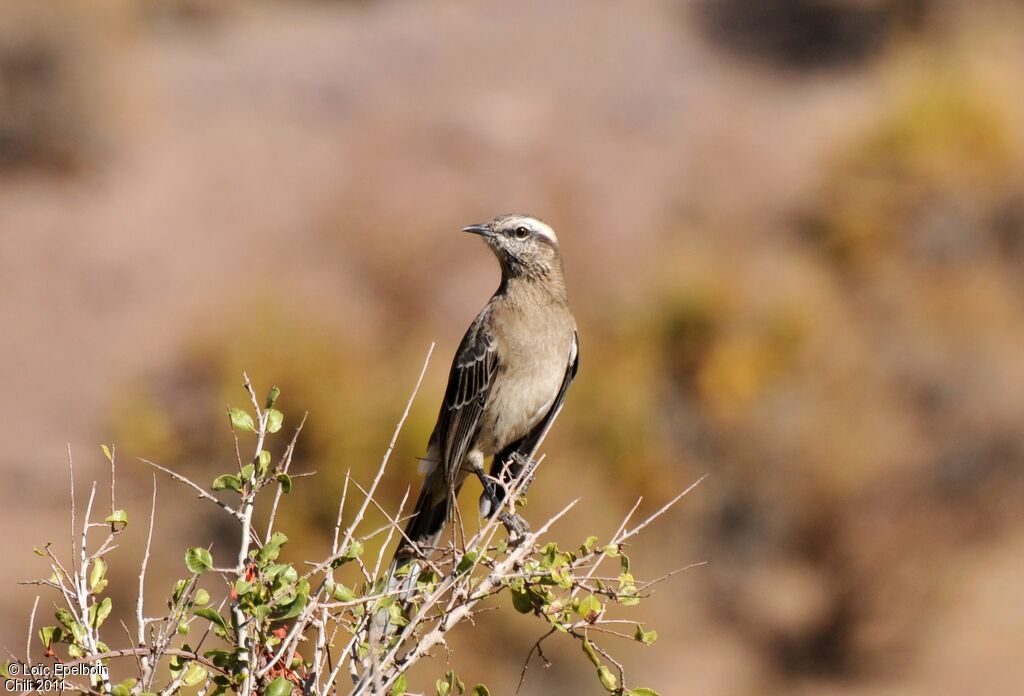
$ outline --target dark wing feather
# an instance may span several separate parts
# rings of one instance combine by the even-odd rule
[[[464,337],[451,367],[448,384],[438,420],[437,440],[440,451],[440,465],[445,474],[449,489],[453,488],[457,473],[480,427],[480,418],[492,387],[499,363],[497,357],[495,340],[488,327],[489,305],[475,320]]]

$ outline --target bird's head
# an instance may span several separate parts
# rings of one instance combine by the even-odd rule
[[[510,214],[497,216],[488,223],[466,226],[463,231],[480,235],[496,255],[502,267],[503,274],[508,278],[561,279],[561,264],[558,241],[553,229],[541,220],[526,215]]]

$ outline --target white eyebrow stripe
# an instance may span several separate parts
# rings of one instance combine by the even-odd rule
[[[546,238],[550,241],[557,244],[558,240],[553,230],[546,224],[536,220],[532,220],[531,226],[536,233]]]

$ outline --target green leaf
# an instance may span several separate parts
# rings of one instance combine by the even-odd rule
[[[257,553],[257,561],[262,564],[276,560],[280,553],[281,547],[288,542],[287,536],[280,532],[275,532],[263,547]]]
[[[230,669],[234,660],[234,654],[228,650],[220,649],[211,649],[202,654],[217,667],[223,669]]]
[[[634,639],[646,645],[651,645],[657,638],[657,632],[654,630],[647,631],[643,630],[641,626],[637,623]]]
[[[255,468],[252,464],[248,464],[241,468],[240,477],[243,482],[250,482],[253,478],[255,472]]]
[[[255,423],[251,415],[242,409],[231,407],[229,413],[232,425],[237,430],[248,432],[256,432]]]
[[[280,390],[277,385],[273,385],[269,391],[265,404],[265,408],[269,409],[273,407],[276,401],[280,394]]]
[[[637,687],[627,691],[625,696],[660,696],[659,693],[652,689],[644,687]]]
[[[97,594],[103,590],[107,584],[105,577],[107,566],[106,562],[101,558],[96,558],[91,569],[89,579],[89,589],[92,594]]]
[[[616,677],[607,666],[602,665],[598,669],[598,677],[601,683],[608,692],[614,693],[617,689],[617,679]]]
[[[559,557],[559,553],[557,544],[553,542],[548,542],[540,551],[541,559],[541,568],[546,569],[552,568],[556,563]]]
[[[111,450],[106,444],[101,444],[101,449],[106,458],[112,463],[113,461],[113,455]]]
[[[171,655],[169,662],[169,666],[172,676],[176,677],[180,675],[182,671],[187,665],[189,659],[180,655]]]
[[[619,584],[617,601],[624,606],[633,606],[639,603],[640,599],[637,595],[638,591],[633,576],[628,572],[622,572],[619,577]]]
[[[309,584],[306,579],[300,579],[297,584],[295,597],[292,601],[277,608],[273,614],[273,622],[282,621],[294,618],[300,614],[305,607],[308,600]]]
[[[266,450],[261,450],[258,456],[258,462],[257,471],[259,478],[263,478],[266,474],[269,468],[271,461],[271,454]]]
[[[112,687],[112,696],[130,696],[131,692],[129,687],[125,686],[122,684],[117,684]]]
[[[396,626],[404,626],[408,624],[408,621],[405,615],[401,604],[393,602],[388,607],[388,612],[391,623]]]
[[[217,675],[212,678],[213,687],[208,696],[223,696],[228,690],[232,688],[232,683],[230,679],[223,675]],[[145,693],[139,696],[146,696]]]
[[[526,614],[532,612],[534,608],[533,602],[529,592],[522,588],[518,589],[514,587],[510,589],[512,598],[513,606],[518,613]]]
[[[267,577],[273,581],[273,586],[276,592],[286,586],[296,582],[298,576],[297,572],[293,566],[289,564],[272,564],[265,571]]]
[[[172,608],[179,604],[184,594],[190,583],[190,580],[186,579],[176,581],[171,600],[168,603],[168,608]]]
[[[194,599],[194,604],[201,606],[208,604],[210,600],[210,595],[206,590],[202,589],[198,589],[195,594]]]
[[[574,577],[569,567],[564,567],[560,568],[554,568],[550,571],[549,576],[553,582],[564,589],[571,589],[573,585]]]
[[[83,657],[84,653],[80,647],[76,644],[71,644],[68,648],[68,656],[77,659]]]
[[[483,684],[478,684],[473,688],[472,696],[490,696],[490,693],[487,687]]]
[[[202,607],[194,610],[194,614],[199,617],[209,620],[215,627],[215,631],[222,637],[226,635],[228,628],[226,620],[216,610],[211,607]]]
[[[271,408],[266,411],[267,421],[267,433],[276,433],[281,429],[284,417],[282,412],[273,408]]]
[[[76,622],[72,614],[67,609],[59,608],[55,612],[55,617],[62,626],[69,632],[73,632],[72,627]]]
[[[89,608],[90,618],[90,622],[93,627],[97,628],[102,625],[103,621],[110,615],[112,608],[112,599],[108,597],[98,604],[94,604]]]
[[[406,694],[407,686],[407,676],[403,673],[398,676],[395,681],[390,693],[390,696],[403,696]]]
[[[333,568],[337,568],[347,562],[355,559],[361,556],[364,551],[364,545],[362,541],[357,540],[352,542],[350,546],[346,549],[344,553],[331,564]]]
[[[458,564],[456,570],[456,574],[463,574],[471,570],[474,566],[478,557],[477,553],[473,551],[468,551],[463,555]]]
[[[624,553],[620,555],[621,573],[630,573],[630,560],[628,556]]]
[[[175,677],[179,676],[186,667],[190,659],[179,655],[171,655],[169,662],[169,667],[171,674]]]
[[[463,694],[465,691],[465,685],[452,670],[447,671],[444,679],[436,681],[435,685],[439,696],[446,696],[458,694]]]
[[[201,574],[210,570],[213,566],[213,561],[212,556],[207,549],[199,547],[192,547],[187,550],[185,557],[185,561],[186,565],[190,571],[196,574]]]
[[[594,623],[599,617],[603,609],[601,602],[592,594],[581,600],[575,608],[576,612],[581,616],[589,623]]]
[[[189,664],[182,677],[182,685],[189,687],[196,686],[206,680],[208,674],[206,669],[198,663],[194,661]]]
[[[126,511],[123,509],[117,509],[110,515],[105,518],[104,522],[114,525],[119,524],[127,526],[128,522],[128,517]]]
[[[344,602],[348,602],[356,600],[357,596],[354,591],[342,584],[338,584],[333,587],[331,594],[336,601]]]
[[[61,642],[65,636],[63,629],[60,627],[54,626],[40,627],[39,634],[40,641],[45,648],[49,648],[52,644]]]
[[[584,652],[595,667],[601,668],[601,661],[588,638],[584,637],[582,643],[582,647]]]
[[[283,492],[286,494],[290,493],[292,486],[292,479],[288,474],[284,473],[279,473],[275,479],[281,484]]]
[[[83,645],[86,637],[86,630],[79,622],[75,621],[71,626],[72,637],[75,644],[79,646]]]
[[[608,556],[613,558],[618,557],[619,553],[619,549],[618,545],[614,544],[610,544],[603,547],[604,554]]]
[[[238,475],[224,474],[215,478],[211,486],[214,491],[229,489],[239,492],[242,490],[242,481]]]
[[[439,579],[438,574],[432,570],[428,569],[424,569],[418,574],[416,582],[417,589],[422,592],[431,592],[435,589]]]
[[[177,633],[182,636],[187,636],[190,631],[190,626],[186,620],[182,619],[182,620],[178,622],[176,629]]]
[[[265,694],[265,696],[289,696],[291,693],[293,685],[289,680],[283,677],[279,676],[272,681],[267,687]]]
[[[589,536],[580,547],[582,554],[588,554],[592,551],[596,544],[598,540],[598,536]]]

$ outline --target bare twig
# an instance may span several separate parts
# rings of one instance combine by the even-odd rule
[[[73,571],[78,572],[75,566],[76,548],[76,508],[74,480],[73,460],[70,443],[67,443],[67,451],[69,471],[70,489],[70,503],[71,509],[70,514],[71,520],[70,535],[71,561],[71,566]]]
[[[38,606],[40,597],[37,595],[35,598],[30,615],[26,643],[26,664],[30,666],[34,663],[31,656],[31,646],[34,629],[34,623],[36,611]]]
[[[143,462],[169,475],[174,479],[187,485],[197,492],[199,497],[210,501],[214,503],[226,511],[241,522],[242,516],[238,511],[220,500],[186,477],[151,461],[143,458],[138,458]]]
[[[142,648],[146,645],[145,629],[146,623],[144,617],[144,598],[145,580],[151,548],[153,531],[155,522],[155,514],[157,487],[156,477],[153,473],[152,482],[152,492],[151,511],[147,536],[143,558],[140,565],[140,572],[138,578],[138,589],[136,605],[136,620],[137,624],[136,639],[138,648]],[[148,653],[144,652],[139,654],[141,677],[139,684],[150,684],[152,668]]]
[[[306,412],[295,430],[292,438],[286,449],[282,462],[280,473],[288,474],[298,436],[300,434],[308,416],[308,412]],[[280,500],[283,493],[284,486],[284,482],[278,482],[270,512],[265,538],[269,540],[271,537],[274,524]]]
[[[116,452],[116,446],[111,446],[109,459],[110,465],[110,515],[113,516],[115,512],[115,480],[116,468],[115,464]]]
[[[647,518],[629,531],[617,536],[615,543],[622,543],[632,537],[666,512],[707,478],[709,474],[704,474]]]
[[[402,415],[393,433],[392,437],[368,491],[353,521],[347,530],[341,547],[346,548],[352,540],[352,535],[361,522],[385,470],[402,428],[409,414],[413,402],[418,392],[427,369],[435,344],[432,342],[428,350],[422,367],[411,395],[408,400]]]

